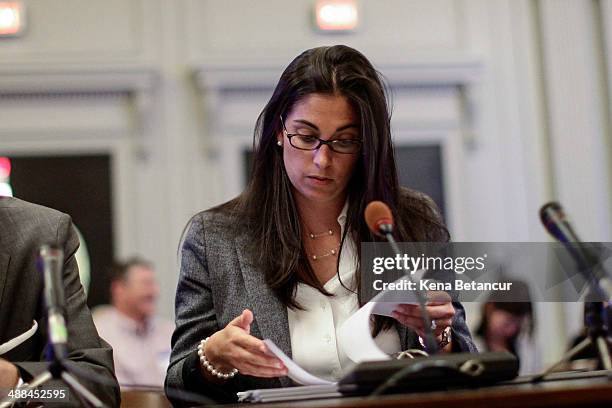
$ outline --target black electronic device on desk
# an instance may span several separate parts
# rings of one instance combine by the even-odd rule
[[[341,393],[351,395],[377,395],[385,393],[436,390],[453,388],[476,387],[486,386],[513,379],[518,375],[519,364],[517,358],[509,352],[488,352],[484,353],[464,353],[442,354],[421,358],[368,362],[358,364],[338,382],[338,389]]]
[[[249,390],[237,394],[240,402],[268,402],[291,401],[349,396],[375,396],[387,393],[403,393],[486,386],[516,378],[519,364],[515,356],[507,352],[488,352],[484,353],[466,353],[446,354],[410,359],[363,362],[357,365],[337,383],[282,388]]]
[[[281,402],[328,398],[336,398],[344,396],[369,396],[375,399],[377,395],[389,393],[404,393],[488,386],[517,377],[518,371],[518,361],[515,356],[507,352],[488,352],[480,354],[472,353],[441,354],[433,356],[409,359],[364,362],[357,365],[337,383],[269,389],[261,389],[238,392],[239,402]]]

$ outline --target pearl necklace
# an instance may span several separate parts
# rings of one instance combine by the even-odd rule
[[[323,254],[319,255],[311,255],[311,258],[315,261],[320,260],[318,259],[323,258],[329,256],[336,255],[339,249],[339,246],[335,248],[330,250]]]
[[[316,234],[310,233],[309,236],[311,239],[315,239],[320,237],[329,235],[329,236],[333,235],[333,231],[334,230],[330,229],[328,231]]]

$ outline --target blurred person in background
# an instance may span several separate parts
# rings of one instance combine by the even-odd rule
[[[480,324],[474,334],[474,340],[480,352],[491,351],[509,351],[518,357],[520,365],[520,374],[528,374],[537,372],[541,368],[533,337],[535,325],[533,308],[527,284],[521,281],[504,280],[503,281],[512,282],[512,289],[507,293],[497,292],[489,296],[488,301],[483,304]]]
[[[94,320],[101,337],[113,345],[116,374],[121,387],[126,388],[137,386],[149,386],[162,387],[170,355],[170,340],[174,328],[171,322],[155,316],[157,299],[159,294],[159,286],[155,277],[154,268],[150,262],[137,258],[133,258],[127,261],[115,263],[110,269],[111,306],[103,306],[94,311]]]

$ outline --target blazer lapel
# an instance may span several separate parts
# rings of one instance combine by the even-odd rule
[[[6,284],[6,279],[7,279],[10,256],[6,254],[0,254],[0,327],[2,327],[4,320],[5,316],[1,312],[2,310],[6,310],[10,309],[1,307],[2,305],[4,289]]]
[[[245,252],[249,242],[248,238],[245,233],[236,237],[237,251],[237,255],[246,290],[250,308],[253,312],[255,321],[263,339],[271,339],[287,356],[292,357],[290,341],[290,336],[287,313],[287,308],[281,303],[270,289],[265,281],[264,274],[254,266],[253,262]],[[287,377],[283,377],[279,379],[284,387],[291,385],[291,380]]]

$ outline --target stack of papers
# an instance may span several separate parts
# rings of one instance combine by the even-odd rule
[[[288,371],[288,377],[292,379],[295,383],[305,385],[335,385],[336,383],[315,376],[305,370],[289,357],[272,341],[265,338],[264,342],[269,351],[275,356],[283,362]]]
[[[342,395],[338,390],[336,384],[329,384],[325,385],[314,385],[283,388],[263,389],[251,390],[237,393],[239,402],[248,402],[257,403],[274,402],[291,400],[293,401],[320,398],[328,398],[341,397]]]

